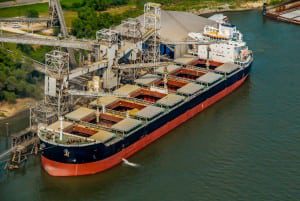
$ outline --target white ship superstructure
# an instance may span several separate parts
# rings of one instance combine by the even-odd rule
[[[248,48],[247,43],[243,41],[243,36],[241,32],[237,30],[236,26],[226,23],[218,23],[217,28],[213,26],[205,26],[203,32],[204,33],[194,33],[196,32],[189,33],[189,37],[193,40],[199,42],[199,44],[195,43],[196,44],[190,46],[189,53],[194,54],[192,55],[197,55],[200,60],[202,60],[221,63],[225,63],[229,62],[236,63],[240,64],[247,63],[252,59],[252,52]]]

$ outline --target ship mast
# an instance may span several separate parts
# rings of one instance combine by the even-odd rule
[[[209,60],[210,56],[210,50],[211,50],[209,45],[207,45],[207,53],[206,64],[206,68],[209,69],[210,64]]]

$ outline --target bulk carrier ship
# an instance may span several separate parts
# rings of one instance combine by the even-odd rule
[[[243,84],[249,74],[253,58],[252,53],[248,48],[243,40],[242,35],[234,26],[221,21],[217,26],[206,25],[202,33],[188,33],[189,41],[194,40],[194,44],[189,45],[188,53],[195,58],[193,65],[180,65],[176,62],[166,66],[158,66],[153,72],[142,75],[129,84],[121,84],[113,91],[94,100],[87,105],[79,107],[52,124],[48,126],[40,127],[38,133],[43,150],[41,159],[43,168],[52,176],[73,176],[94,174],[112,168],[148,145],[223,98]],[[209,45],[197,44],[197,41],[206,41]]]

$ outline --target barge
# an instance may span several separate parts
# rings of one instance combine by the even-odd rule
[[[271,7],[267,7],[267,6],[268,5],[264,4],[263,9],[263,15],[264,15],[273,19],[285,22],[292,23],[300,25],[300,1],[296,0],[292,0],[285,3],[280,4],[276,6]]]

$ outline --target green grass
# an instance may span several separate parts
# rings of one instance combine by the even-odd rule
[[[104,11],[100,11],[101,14],[101,12],[104,13],[106,12],[111,14],[114,15],[119,15],[129,11],[135,10],[138,8],[134,5],[123,5],[121,6],[109,8],[108,9]]]
[[[23,6],[19,6],[7,8],[0,8],[0,17],[11,17],[22,16],[26,15],[27,11],[31,9],[38,11],[40,15],[47,15],[48,13],[48,3],[39,3],[41,4],[36,4]],[[70,8],[75,3],[80,3],[84,0],[61,0],[61,3],[63,7]],[[0,2],[9,1],[7,0],[0,0]],[[70,10],[69,8],[68,10]]]
[[[6,117],[5,113],[1,112],[0,111],[0,116],[1,118],[5,118]]]
[[[40,16],[48,17],[48,3],[44,3],[42,4],[38,4],[15,7],[5,8],[0,9],[0,17],[10,17],[25,16],[27,13],[27,11],[32,9],[38,11]],[[67,26],[70,27],[73,19],[75,19],[77,16],[77,12],[69,10],[64,10],[64,13]],[[81,0],[62,0],[62,5],[72,6],[73,3],[79,3],[83,1]]]
[[[19,52],[19,50],[17,48],[17,44],[11,43],[5,43],[4,46],[4,48],[6,48],[11,50],[15,52]]]
[[[75,3],[81,3],[84,1],[82,0],[61,0],[61,5],[63,6],[70,7]]]
[[[38,11],[40,15],[44,15],[48,13],[48,3],[41,3],[43,4],[38,4],[22,6],[15,7],[5,8],[0,9],[0,17],[8,17],[25,16],[27,12],[27,11],[32,9]]]
[[[269,3],[269,5],[274,5],[279,4],[285,2],[285,0],[270,0]]]
[[[220,7],[218,6],[226,4],[230,4],[234,1],[230,0],[229,1],[217,0],[207,0],[201,1],[191,0],[188,0],[184,1],[179,1],[175,3],[172,3],[163,5],[163,8],[169,10],[179,10],[184,11],[194,9],[213,8]]]
[[[67,27],[71,27],[72,23],[73,20],[77,18],[78,15],[76,11],[72,11],[68,10],[69,11],[64,11],[65,22],[66,22]]]

